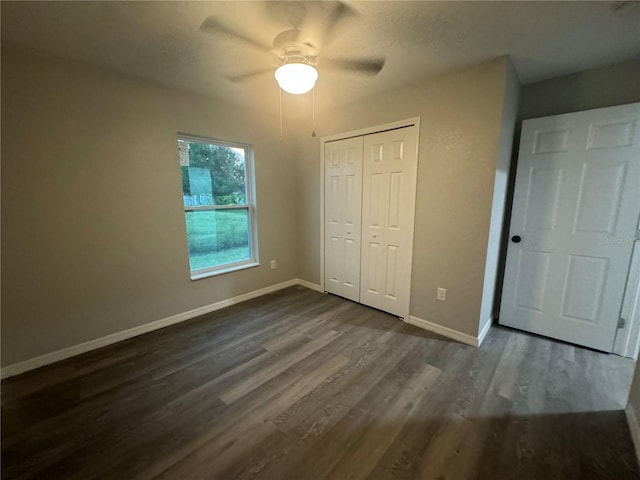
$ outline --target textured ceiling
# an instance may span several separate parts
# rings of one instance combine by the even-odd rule
[[[640,57],[640,5],[636,2],[347,2],[352,13],[338,25],[325,45],[320,45],[322,55],[335,58],[386,57],[386,63],[382,71],[373,77],[320,70],[317,92],[323,106],[329,108],[414,82],[424,77],[507,54],[511,56],[522,82],[527,83]],[[239,84],[231,82],[224,77],[275,65],[269,55],[222,34],[206,33],[199,28],[207,16],[214,15],[231,27],[263,43],[270,44],[277,33],[290,27],[288,14],[295,5],[284,2],[4,2],[0,3],[2,23],[2,42],[29,49],[92,63],[109,69],[213,97],[230,100],[273,112],[277,110],[277,87],[272,75],[266,74]],[[302,2],[304,18],[301,27],[307,40],[318,44],[335,2]]]

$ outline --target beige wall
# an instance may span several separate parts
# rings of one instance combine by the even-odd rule
[[[420,115],[421,125],[411,314],[473,336],[478,334],[494,187],[502,127],[510,98],[506,90],[511,65],[505,58],[427,80],[345,108],[334,114],[322,112],[317,115],[318,137],[312,138],[306,98],[285,101],[285,142],[280,145],[277,119],[230,105],[71,62],[50,59],[4,49],[2,53],[2,179],[3,247],[2,364],[7,365],[160,319],[298,276],[318,284],[320,280],[319,158],[320,137]],[[175,141],[177,131],[250,143],[255,146],[261,267],[192,282],[189,278]],[[435,301],[436,287],[447,287],[447,302]],[[275,272],[266,268],[270,258],[279,260]]]
[[[2,49],[2,362],[5,366],[294,278],[297,272],[295,213],[295,172],[289,144],[279,144],[278,119],[216,101],[66,61],[53,60]],[[175,133],[182,132],[253,144],[255,148],[261,267],[191,282],[189,274]],[[278,259],[278,268],[270,271],[267,260]]]
[[[386,94],[347,106],[334,113],[320,112],[317,120],[319,136],[326,136],[417,116],[421,116],[421,124],[411,302],[411,314],[476,337],[478,332],[494,183],[502,120],[508,59],[502,58],[460,71],[430,79]],[[298,249],[299,277],[315,283],[320,283],[320,139],[309,137],[310,126],[302,119],[299,123],[300,133],[297,148],[297,173],[300,192],[298,204]],[[438,286],[447,288],[447,302],[440,302],[435,299]]]
[[[570,75],[555,78],[523,86],[519,115],[519,119],[525,119],[591,109],[631,103],[640,101],[640,60],[589,70]]]

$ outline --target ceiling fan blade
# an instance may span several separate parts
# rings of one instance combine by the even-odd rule
[[[287,24],[296,29],[302,25],[307,15],[307,8],[304,1],[291,1],[293,0],[279,1],[270,0],[264,3],[266,3],[267,12],[274,22],[281,24]]]
[[[223,23],[215,16],[208,16],[200,27],[200,30],[209,33],[223,33],[242,41],[247,44],[264,52],[271,53],[272,46],[264,44],[232,29]]]
[[[239,83],[260,75],[271,72],[273,72],[276,70],[273,68],[263,68],[261,69],[236,75],[225,76],[226,79],[230,81],[235,83]]]
[[[324,48],[331,40],[335,29],[340,23],[349,17],[354,17],[358,13],[342,1],[336,1],[334,7],[330,13],[326,23],[320,45],[320,48]]]
[[[385,58],[363,59],[356,60],[336,59],[324,58],[320,57],[318,65],[320,69],[334,70],[338,70],[369,75],[377,75],[382,69],[385,63]]]

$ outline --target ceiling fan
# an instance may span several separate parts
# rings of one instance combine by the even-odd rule
[[[282,2],[265,2],[273,17],[285,15],[291,27],[275,35],[271,46],[228,27],[217,15],[210,16],[202,23],[200,30],[212,34],[225,34],[234,39],[270,55],[280,64],[275,71],[276,80],[284,91],[295,94],[306,93],[313,88],[318,77],[318,69],[327,70],[342,71],[373,76],[379,73],[385,64],[385,59],[381,57],[361,59],[342,59],[328,58],[321,55],[321,49],[327,46],[339,24],[355,17],[355,13],[351,8],[341,1],[334,2],[322,28],[323,33],[318,47],[309,41],[301,28],[307,16],[307,6],[310,2],[286,1]],[[225,77],[232,82],[242,82],[257,76],[274,71],[274,67],[269,67]]]

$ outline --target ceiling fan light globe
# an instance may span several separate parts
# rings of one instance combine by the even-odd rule
[[[303,63],[291,63],[280,66],[275,72],[275,77],[281,89],[292,94],[303,94],[308,92],[313,88],[318,77],[318,72],[313,66]]]

